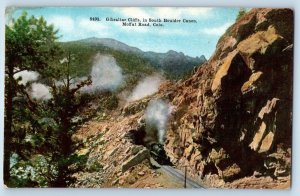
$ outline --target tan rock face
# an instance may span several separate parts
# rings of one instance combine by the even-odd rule
[[[259,129],[255,134],[252,143],[249,145],[251,149],[260,153],[264,153],[269,151],[273,145],[275,141],[274,142],[274,137],[277,130],[277,126],[279,126],[276,117],[277,119],[277,108],[279,100],[278,98],[273,98],[272,100],[268,100],[267,103],[261,110],[258,114],[258,121],[261,120],[262,122]]]
[[[221,65],[216,74],[212,84],[211,90],[214,91],[219,88],[221,88],[221,84],[222,78],[226,77],[228,74],[229,69],[233,66],[234,58],[238,57],[237,56],[237,51],[234,51],[229,54],[228,55],[225,60],[223,64]]]
[[[143,117],[144,111],[150,100],[159,98],[169,101],[175,108],[168,122],[164,147],[168,156],[175,167],[181,169],[187,166],[188,175],[197,178],[202,178],[210,186],[247,188],[247,184],[254,183],[250,187],[271,187],[267,184],[272,181],[274,187],[281,187],[271,179],[278,176],[289,179],[291,164],[292,96],[293,55],[293,12],[288,9],[253,9],[231,26],[219,40],[214,54],[208,62],[196,69],[188,79],[179,81],[174,84],[167,82],[161,85],[159,92],[152,96],[128,104],[113,116],[116,122],[106,121],[89,125],[72,138],[75,140],[82,140],[82,133],[92,135],[102,135],[95,144],[88,148],[89,160],[103,164],[103,176],[108,186],[112,186],[136,183],[136,178],[123,179],[125,174],[139,167],[147,167],[140,162],[147,162],[150,152],[127,135],[138,131]],[[147,172],[138,174],[134,177],[144,177],[148,176]],[[248,177],[254,174],[260,178]],[[83,153],[88,152],[84,148]],[[91,128],[96,128],[93,132]]]
[[[191,166],[188,174],[208,179],[215,175],[224,180],[229,181],[247,175],[251,175],[255,171],[260,171],[261,175],[275,175],[279,174],[289,175],[288,169],[276,169],[266,166],[266,162],[278,163],[277,159],[269,159],[269,155],[278,151],[284,151],[291,147],[292,113],[292,82],[293,60],[293,42],[291,38],[293,34],[293,12],[288,9],[253,9],[233,25],[227,31],[220,39],[214,54],[207,63],[202,66],[186,81],[179,81],[176,85],[175,95],[171,102],[177,109],[168,127],[165,148],[173,163],[180,168],[187,163]],[[289,168],[288,164],[275,166],[277,168]]]
[[[244,60],[251,70],[257,70],[259,65],[260,66],[265,66],[264,63],[264,57],[267,57],[272,58],[273,55],[275,55],[281,51],[286,47],[286,40],[285,40],[278,34],[277,34],[275,29],[273,26],[269,26],[268,30],[266,31],[260,31],[252,35],[245,40],[241,41],[238,45],[237,48],[239,51]]]
[[[264,152],[268,152],[266,151],[270,150],[271,147],[274,141],[274,134],[273,132],[269,132],[264,138],[262,141],[262,143],[259,150],[260,153]]]
[[[144,148],[145,149],[143,149],[139,152],[133,156],[128,160],[123,163],[122,166],[122,172],[125,172],[132,167],[137,165],[141,163],[143,160],[148,159],[149,159],[150,155],[149,151],[148,150]]]
[[[273,110],[274,111],[275,108],[277,103],[278,103],[279,99],[278,98],[274,98],[270,101],[269,99],[267,102],[266,106],[263,107],[259,113],[258,116],[260,119],[264,119],[265,116],[270,114]]]
[[[265,122],[262,122],[262,123],[259,129],[255,134],[253,140],[249,146],[250,146],[250,148],[256,151],[259,148],[262,141],[263,137],[265,134],[266,130],[266,126]]]
[[[242,94],[246,94],[247,92],[252,91],[256,88],[258,88],[258,86],[261,80],[263,73],[264,72],[259,71],[257,72],[256,72],[252,74],[247,82],[245,82],[241,88]]]

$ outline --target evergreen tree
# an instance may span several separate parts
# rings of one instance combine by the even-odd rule
[[[58,45],[56,44],[57,36],[57,32],[52,25],[48,25],[43,18],[27,17],[27,13],[24,12],[17,20],[12,20],[11,24],[6,25],[5,32],[6,33],[5,38],[6,45],[5,46],[5,122],[4,141],[5,145],[4,158],[4,181],[6,184],[10,176],[10,165],[9,161],[11,156],[11,153],[14,148],[11,144],[11,138],[13,130],[14,104],[14,99],[19,93],[29,98],[23,86],[17,83],[19,82],[14,77],[14,75],[23,70],[40,72],[49,66],[49,64],[56,56],[58,52]],[[28,107],[33,106],[29,100],[26,103]],[[34,111],[34,107],[30,108]]]
[[[237,16],[236,21],[237,21],[243,16],[246,14],[246,9],[244,8],[240,8],[240,9]]]

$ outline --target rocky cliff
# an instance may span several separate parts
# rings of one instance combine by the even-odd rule
[[[242,17],[220,38],[213,56],[203,65],[197,68],[187,80],[181,80],[176,83],[166,82],[161,85],[158,93],[120,107],[116,111],[100,114],[80,128],[78,132],[72,136],[77,145],[77,154],[88,156],[85,170],[79,171],[75,165],[73,177],[77,180],[72,186],[79,187],[108,187],[112,186],[131,187],[173,187],[178,185],[171,184],[154,169],[149,160],[150,153],[145,140],[147,133],[144,114],[149,101],[156,99],[161,99],[169,102],[173,109],[167,124],[164,144],[164,148],[173,165],[180,170],[187,166],[188,175],[210,187],[265,188],[289,188],[291,165],[292,106],[293,46],[293,11],[288,9],[253,9]]]
[[[291,165],[292,108],[293,39],[293,11],[288,9],[253,9],[231,26],[218,42],[215,53],[206,64],[198,69],[191,78],[178,84],[176,94],[171,103],[176,106],[177,110],[168,128],[165,148],[172,162],[177,166],[188,165],[188,170],[190,175],[204,179],[212,178],[221,179],[226,182],[249,175],[278,177],[289,176]]]

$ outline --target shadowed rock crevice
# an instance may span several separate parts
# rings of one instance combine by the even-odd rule
[[[289,176],[290,167],[292,124],[292,95],[293,51],[293,11],[289,9],[252,9],[227,30],[217,44],[216,51],[209,61],[197,69],[190,78],[176,85],[177,91],[172,103],[177,109],[167,131],[166,145],[166,151],[173,163],[179,167],[186,164],[191,165],[190,175],[199,176],[203,178],[215,176],[224,181],[231,181],[244,176],[250,176],[258,173],[263,176],[270,176],[274,178],[281,176]]]

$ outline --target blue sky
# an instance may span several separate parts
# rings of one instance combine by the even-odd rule
[[[207,59],[211,56],[215,49],[216,44],[219,38],[231,24],[235,21],[239,8],[211,8],[207,7],[179,8],[157,7],[153,8],[149,7],[117,7],[119,8],[101,7],[47,7],[45,8],[22,8],[14,9],[12,13],[13,18],[20,16],[23,11],[27,11],[29,15],[42,16],[50,23],[54,24],[55,27],[59,29],[60,41],[67,41],[83,39],[88,37],[111,38],[118,40],[132,46],[137,47],[144,51],[166,52],[170,50],[180,51],[192,57],[204,55]],[[164,27],[124,27],[121,22],[111,22],[105,21],[106,17],[119,18],[138,18],[142,21],[142,18],[163,19],[181,19],[196,20],[198,23],[163,23]],[[100,22],[90,21],[90,17],[98,17],[102,20]]]

